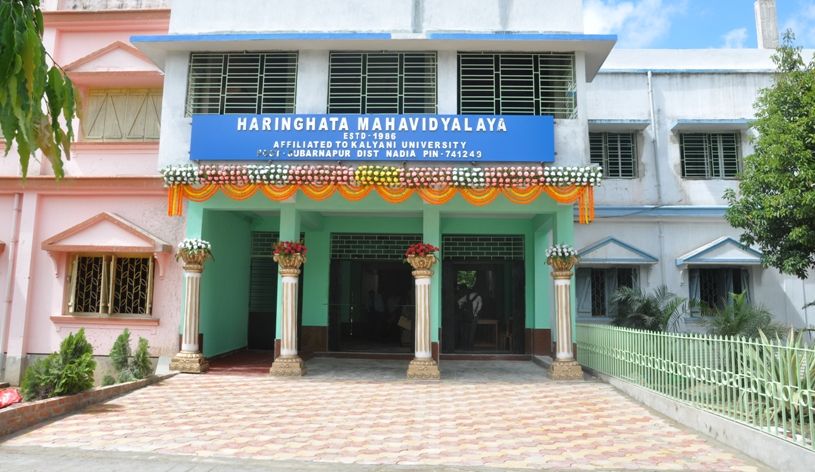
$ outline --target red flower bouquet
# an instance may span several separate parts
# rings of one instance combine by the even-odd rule
[[[431,244],[425,243],[416,243],[410,246],[409,246],[405,254],[406,257],[415,256],[423,257],[434,253],[439,251],[439,248]]]

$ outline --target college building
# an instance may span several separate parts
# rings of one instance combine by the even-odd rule
[[[14,152],[0,162],[0,220],[11,223],[0,227],[0,378],[16,384],[30,360],[55,350],[67,333],[84,328],[97,354],[105,355],[124,327],[149,340],[153,356],[205,368],[206,360],[243,350],[268,351],[273,358],[335,356],[449,359],[526,358],[571,356],[570,330],[576,322],[609,323],[611,294],[622,285],[649,290],[661,285],[686,298],[718,305],[729,292],[747,292],[751,302],[766,305],[781,324],[811,327],[806,303],[815,291],[813,284],[761,266],[761,253],[739,243],[739,232],[724,221],[723,191],[737,187],[742,158],[751,153],[749,124],[758,90],[772,84],[777,33],[772,2],[756,1],[760,45],[755,49],[651,50],[616,48],[616,35],[585,34],[581,0],[172,0],[44,0],[47,48],[80,90],[82,109],[78,139],[60,181],[44,159],[34,163],[24,181]],[[571,278],[554,278],[545,250],[556,243],[577,247],[580,257]],[[185,238],[210,241],[214,258],[199,266],[176,262],[176,245]],[[302,241],[308,249],[305,263],[294,273],[273,260],[275,242]],[[437,261],[428,274],[405,263],[405,249],[420,241],[438,246]],[[703,330],[697,312],[684,318],[682,329]]]

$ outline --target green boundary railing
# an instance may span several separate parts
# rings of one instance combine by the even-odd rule
[[[576,331],[578,361],[584,366],[597,372],[628,381],[707,411],[732,419],[812,450],[815,431],[815,350],[791,342],[684,333],[666,333],[635,330],[602,325],[578,324]]]

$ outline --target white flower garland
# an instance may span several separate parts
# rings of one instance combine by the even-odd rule
[[[356,168],[338,165],[238,164],[169,165],[161,171],[166,186],[180,185],[223,184],[243,184],[247,183],[280,185],[320,183],[361,184],[378,184],[365,177],[371,175],[389,175],[393,181],[410,187],[440,185],[468,188],[501,187],[540,185],[563,186],[575,185],[584,186],[598,186],[603,178],[602,169],[596,166],[546,167],[542,166],[438,167],[405,168],[376,165],[364,165]]]

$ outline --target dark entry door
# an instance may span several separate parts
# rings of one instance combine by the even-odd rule
[[[448,261],[444,263],[442,297],[442,351],[446,353],[523,353],[524,327],[524,280],[523,261],[473,262]]]
[[[340,351],[396,353],[413,351],[414,294],[413,289],[414,284],[410,269],[404,262],[389,260],[335,260],[331,263],[329,321],[330,350]]]
[[[275,337],[277,300],[277,281],[278,277],[277,264],[269,257],[253,257],[251,261],[250,274],[250,293],[249,302],[247,348],[255,350],[273,350]]]

